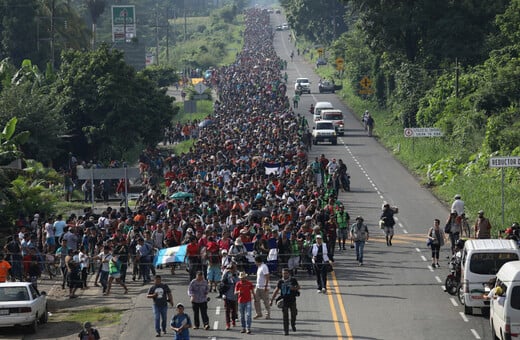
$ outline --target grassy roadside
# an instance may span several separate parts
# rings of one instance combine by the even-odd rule
[[[370,111],[375,120],[375,137],[426,187],[449,207],[453,197],[458,192],[463,197],[470,222],[475,222],[478,210],[484,210],[493,227],[493,234],[497,235],[499,230],[507,228],[513,222],[520,221],[520,203],[516,199],[520,194],[520,183],[506,181],[517,168],[510,168],[505,170],[506,178],[504,189],[504,224],[502,221],[501,170],[487,169],[487,157],[476,157],[469,162],[462,164],[458,160],[460,153],[465,151],[443,138],[405,138],[402,125],[396,119],[392,112],[378,108],[371,100],[361,98],[354,93],[356,89],[352,88],[349,81],[339,80],[335,77],[336,82],[342,81],[343,89],[337,94],[359,120],[366,109]],[[330,78],[334,76],[334,70],[331,66],[317,68],[317,73],[324,77]]]

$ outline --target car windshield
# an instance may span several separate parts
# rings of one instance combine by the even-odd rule
[[[317,129],[320,130],[333,130],[334,128],[333,124],[330,122],[325,122],[321,123],[317,123]]]
[[[324,117],[324,119],[329,120],[342,120],[343,118],[343,117],[342,113],[334,113],[332,114],[326,114]]]
[[[24,287],[0,287],[0,302],[21,301],[29,301],[29,295],[26,288]]]
[[[308,79],[304,78],[299,78],[301,79],[297,79],[297,83],[307,83],[309,82]]]

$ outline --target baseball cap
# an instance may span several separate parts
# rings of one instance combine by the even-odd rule
[[[184,305],[182,303],[178,303],[176,306],[176,308],[184,308]]]
[[[84,328],[86,329],[90,329],[92,326],[91,322],[88,321],[84,323]]]
[[[321,240],[322,236],[319,234],[315,236],[317,237],[315,238],[320,238]]]

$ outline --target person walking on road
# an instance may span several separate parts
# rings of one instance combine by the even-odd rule
[[[363,260],[364,248],[365,244],[369,239],[369,232],[367,226],[364,222],[363,217],[357,215],[356,219],[356,223],[351,226],[350,233],[351,238],[355,244],[356,258],[360,266],[364,265],[363,264]]]
[[[373,127],[374,129],[375,122],[372,116],[368,113],[366,119],[366,125],[368,133],[368,136],[371,137],[373,132]]]
[[[198,329],[200,325],[200,315],[202,318],[203,326],[205,330],[210,330],[209,319],[207,311],[208,307],[207,303],[208,301],[209,286],[207,281],[204,279],[204,275],[202,271],[198,271],[195,278],[190,283],[188,289],[188,295],[191,299],[194,316],[194,325],[193,329]]]
[[[299,296],[299,291],[300,287],[297,280],[293,277],[291,277],[288,268],[284,268],[282,271],[282,279],[278,280],[277,286],[273,293],[272,297],[270,301],[270,306],[275,300],[280,291],[280,297],[282,300],[282,308],[283,320],[284,334],[289,336],[289,310],[291,315],[290,321],[291,327],[293,332],[296,332],[296,320],[297,312],[296,297]]]
[[[315,236],[316,242],[313,246],[311,251],[312,255],[312,263],[313,263],[316,275],[317,287],[317,293],[326,293],[327,283],[327,269],[328,265],[332,265],[333,260],[329,258],[326,244],[323,241],[321,233]]]
[[[236,284],[239,280],[236,269],[236,264],[232,263],[227,265],[226,270],[223,275],[222,279],[222,283],[224,286],[224,293],[222,297],[224,300],[225,314],[226,326],[226,330],[229,330],[231,325],[234,327],[236,326],[236,321],[234,321],[238,319],[238,313],[237,296],[235,293],[235,288]]]
[[[171,291],[167,284],[162,283],[162,279],[160,275],[156,275],[154,283],[148,290],[147,298],[153,299],[153,303],[154,323],[157,337],[161,336],[161,329],[164,334],[166,334],[166,323],[168,307],[168,302],[173,308],[173,299]]]
[[[444,232],[448,234],[450,239],[452,254],[455,254],[456,243],[457,243],[460,237],[461,230],[461,226],[457,221],[459,220],[456,211],[452,211],[449,216],[446,223],[445,227]]]
[[[257,267],[256,283],[255,294],[255,301],[254,305],[256,314],[254,319],[262,318],[262,309],[261,304],[263,300],[266,311],[265,318],[270,319],[269,289],[270,274],[268,266],[262,261],[262,256],[257,255],[255,258],[255,263]]]
[[[238,304],[240,312],[240,319],[242,328],[241,333],[251,334],[252,316],[251,318],[252,308],[251,303],[254,298],[254,287],[252,283],[247,279],[247,272],[240,272],[239,277],[240,281],[236,283],[235,289],[235,293],[238,297]]]
[[[298,108],[300,98],[300,94],[299,91],[296,91],[294,96],[293,99],[293,107],[294,109]]]
[[[435,218],[433,227],[430,228],[428,232],[428,237],[431,249],[432,249],[432,268],[439,267],[439,257],[440,249],[445,243],[445,235],[444,231],[440,227],[440,220]]]
[[[457,223],[461,224],[461,221],[462,217],[465,213],[465,204],[463,200],[461,199],[461,195],[457,193],[454,197],[454,200],[451,206],[451,212],[456,212],[457,216]]]
[[[177,314],[173,316],[170,325],[171,329],[175,332],[174,340],[190,340],[189,330],[192,326],[191,320],[188,314],[184,313],[184,305],[179,302],[176,306]]]
[[[340,205],[338,209],[340,209],[335,213],[336,215],[336,219],[338,226],[338,240],[339,250],[346,250],[346,246],[345,245],[348,238],[348,227],[350,223],[350,215],[345,211],[344,206],[345,205]]]
[[[485,211],[481,210],[478,213],[478,217],[475,223],[474,227],[475,235],[477,239],[487,239],[491,238],[491,231],[492,227],[488,218],[484,217],[484,212]]]
[[[386,241],[387,246],[392,246],[392,239],[394,235],[394,228],[396,221],[395,223],[394,214],[396,213],[397,209],[390,206],[390,204],[386,203],[383,206],[382,216],[381,214],[380,219],[380,220],[384,222],[384,229]]]

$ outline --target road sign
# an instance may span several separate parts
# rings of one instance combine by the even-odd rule
[[[372,82],[366,75],[365,78],[364,76],[360,82],[361,87],[365,89],[371,88]]]
[[[365,88],[367,89],[362,89],[357,92],[360,94],[365,95],[369,95],[374,93],[374,90],[370,88]]]
[[[520,167],[520,157],[512,156],[506,156],[504,157],[496,157],[490,158],[489,165],[492,168],[514,167]]]
[[[436,128],[405,128],[404,131],[404,137],[439,137],[443,136],[443,133],[440,129]]]
[[[324,49],[320,47],[321,48],[317,48],[317,51],[319,55],[323,54],[324,50]]]
[[[344,59],[340,57],[336,59],[335,62],[337,65],[343,65],[344,63]]]
[[[206,87],[202,82],[197,83],[194,87],[195,89],[195,90],[199,95],[203,93],[205,93],[203,92],[207,89],[207,85]]]
[[[115,5],[111,7],[112,11],[112,40],[115,42],[127,42],[136,36],[136,32],[135,5]]]
[[[78,179],[86,180],[87,179],[118,179],[125,178],[125,168],[101,168],[83,169],[81,168],[77,170]],[[126,178],[140,178],[140,173],[138,168],[126,168]]]

